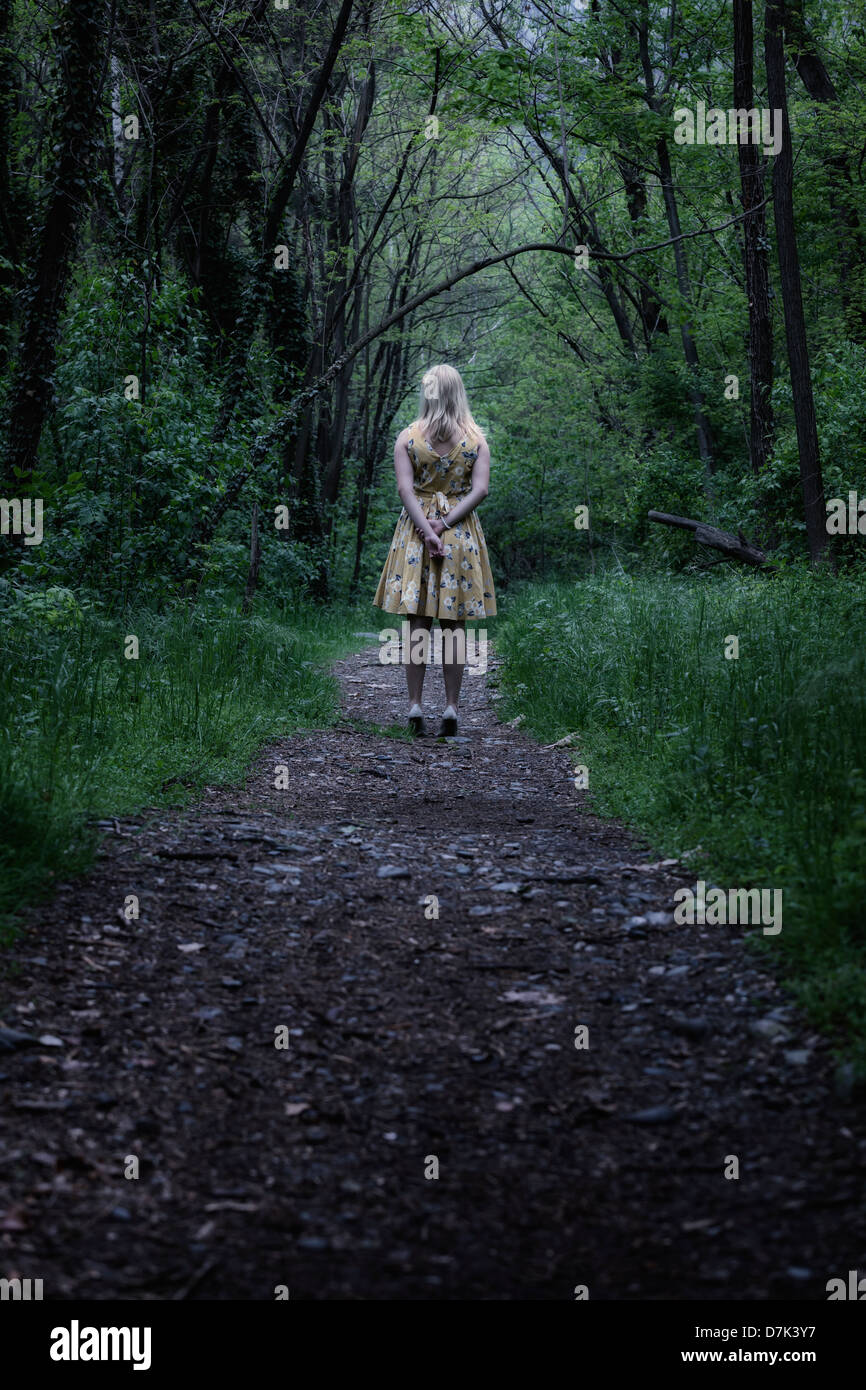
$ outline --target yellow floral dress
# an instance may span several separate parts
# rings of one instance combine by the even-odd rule
[[[447,526],[449,508],[471,490],[472,469],[479,453],[480,440],[468,436],[447,455],[439,456],[421,436],[410,436],[406,446],[413,468],[415,492],[428,519],[441,518],[446,525],[441,537],[445,551],[444,557],[430,557],[422,538],[404,507],[401,513],[373,603],[388,613],[459,620],[496,615],[496,601],[485,539],[474,509],[452,527]]]

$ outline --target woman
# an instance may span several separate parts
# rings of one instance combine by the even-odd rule
[[[423,377],[419,418],[396,437],[395,472],[403,507],[373,603],[385,611],[409,616],[411,658],[417,651],[416,634],[423,633],[424,660],[410,659],[406,667],[410,726],[417,735],[425,732],[421,702],[432,619],[437,617],[443,632],[443,668],[446,702],[440,733],[448,737],[457,733],[457,710],[465,662],[465,619],[496,615],[496,603],[485,539],[474,508],[489,494],[490,455],[486,439],[471,415],[463,380],[454,368],[445,364],[432,367]]]

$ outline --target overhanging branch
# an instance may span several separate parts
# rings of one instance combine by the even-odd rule
[[[200,545],[208,545],[222,518],[238,496],[246,480],[262,462],[275,443],[294,427],[300,416],[366,347],[427,302],[447,292],[462,281],[498,264],[532,252],[547,252],[574,257],[574,249],[561,243],[539,242],[527,243],[503,252],[481,258],[411,298],[355,341],[314,381],[291,398],[285,409],[269,429],[255,440],[247,462],[233,474],[211,513],[204,519],[199,537]],[[594,252],[593,259],[620,263],[670,246],[681,240],[714,234],[754,214],[755,207],[737,214],[715,227],[699,229],[623,253]]]

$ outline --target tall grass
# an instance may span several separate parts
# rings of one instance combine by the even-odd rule
[[[611,578],[525,589],[511,599],[497,633],[497,649],[505,661],[503,685],[510,714],[523,713],[530,729],[547,742],[577,730],[576,760],[588,765],[595,805],[645,831],[664,853],[678,854],[701,846],[700,876],[728,886],[783,888],[784,926],[779,937],[762,939],[765,949],[777,952],[789,979],[821,1025],[843,1032],[860,1069],[866,1072],[866,914],[862,905],[866,863],[866,594],[857,579],[791,574],[772,579],[739,574],[695,580]],[[739,659],[725,659],[726,638],[739,638]]]
[[[285,621],[274,615],[244,619],[224,608],[159,616],[144,611],[115,624],[81,608],[66,590],[52,601],[13,605],[0,618],[0,922],[8,931],[18,905],[47,894],[56,881],[88,867],[98,839],[95,819],[188,800],[205,784],[241,778],[252,754],[269,738],[332,722],[337,705],[337,687],[324,668],[326,661],[353,647],[352,628],[359,625],[348,610],[295,608]],[[139,638],[138,659],[124,656],[130,634]]]

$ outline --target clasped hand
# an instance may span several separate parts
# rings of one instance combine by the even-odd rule
[[[431,557],[438,558],[444,557],[445,549],[441,537],[443,533],[447,528],[447,523],[437,516],[436,518],[428,518],[428,523],[434,535],[425,537],[425,545]]]

